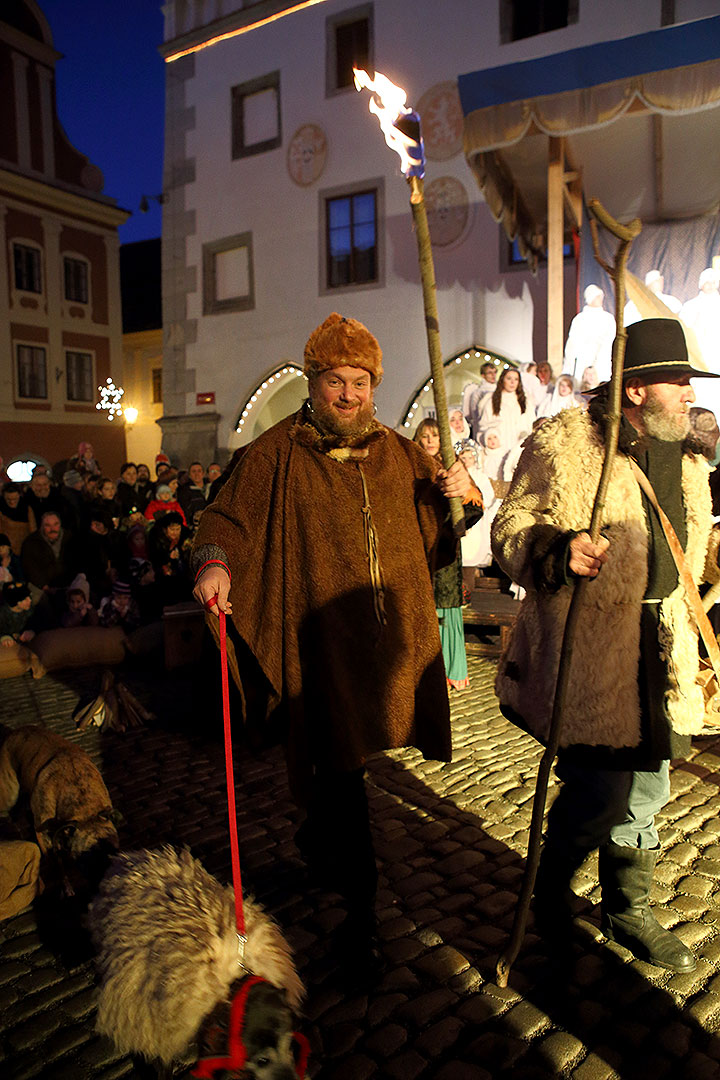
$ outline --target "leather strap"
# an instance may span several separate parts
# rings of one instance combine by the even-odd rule
[[[674,560],[692,612],[705,646],[714,671],[720,683],[720,648],[714,631],[705,612],[702,600],[687,563],[678,537],[669,519],[660,505],[650,481],[631,457],[630,462],[635,477],[657,514]]]

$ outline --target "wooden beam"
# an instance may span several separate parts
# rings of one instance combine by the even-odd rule
[[[547,215],[548,226],[547,239],[548,268],[547,273],[547,358],[556,376],[561,372],[564,346],[563,274],[564,214],[565,191],[564,174],[565,168],[564,139],[552,137],[549,139],[548,158]]]
[[[661,221],[664,217],[663,161],[664,157],[662,116],[658,114],[652,114],[652,136],[654,163],[654,187],[656,218]]]

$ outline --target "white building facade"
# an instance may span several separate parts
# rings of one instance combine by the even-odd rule
[[[298,375],[307,336],[333,310],[362,320],[378,338],[384,351],[385,377],[377,395],[380,420],[409,432],[431,402],[425,391],[429,370],[416,244],[412,229],[408,186],[368,107],[368,97],[349,84],[347,71],[353,57],[402,86],[422,117],[427,154],[425,185],[433,242],[442,350],[450,364],[449,399],[453,403],[486,355],[513,362],[545,359],[546,284],[543,268],[533,276],[524,263],[512,264],[509,244],[484,203],[463,154],[462,121],[456,86],[457,75],[654,29],[664,21],[701,17],[714,6],[707,0],[570,2],[556,27],[543,21],[545,5],[512,4],[512,0],[307,0],[296,3],[170,0],[165,4],[166,142],[163,218],[163,448],[177,458],[209,460],[244,443],[297,406],[305,385]],[[567,274],[566,324],[576,312],[573,275]],[[530,7],[536,23],[523,28],[520,10]]]

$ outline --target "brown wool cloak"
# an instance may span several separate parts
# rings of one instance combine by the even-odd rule
[[[433,482],[438,466],[420,447],[377,423],[364,460],[342,461],[322,451],[299,413],[279,422],[250,445],[216,499],[203,513],[194,546],[217,545],[227,553],[232,573],[232,633],[227,636],[235,657],[231,667],[247,703],[257,698],[257,662],[266,682],[267,712],[283,707],[291,775],[295,785],[311,764],[328,764],[337,769],[357,769],[370,753],[413,745],[427,758],[450,760],[451,748],[448,699],[430,572],[452,560],[455,546],[444,526],[448,505]],[[386,626],[376,619],[364,529],[361,468],[365,477],[385,590]],[[217,618],[210,614],[209,623],[217,633]]]

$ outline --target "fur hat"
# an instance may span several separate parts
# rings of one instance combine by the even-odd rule
[[[334,312],[310,335],[304,350],[304,374],[309,378],[324,371],[345,366],[358,367],[368,371],[372,378],[373,386],[378,385],[383,376],[382,353],[378,341],[363,324],[354,319],[344,317]]]

